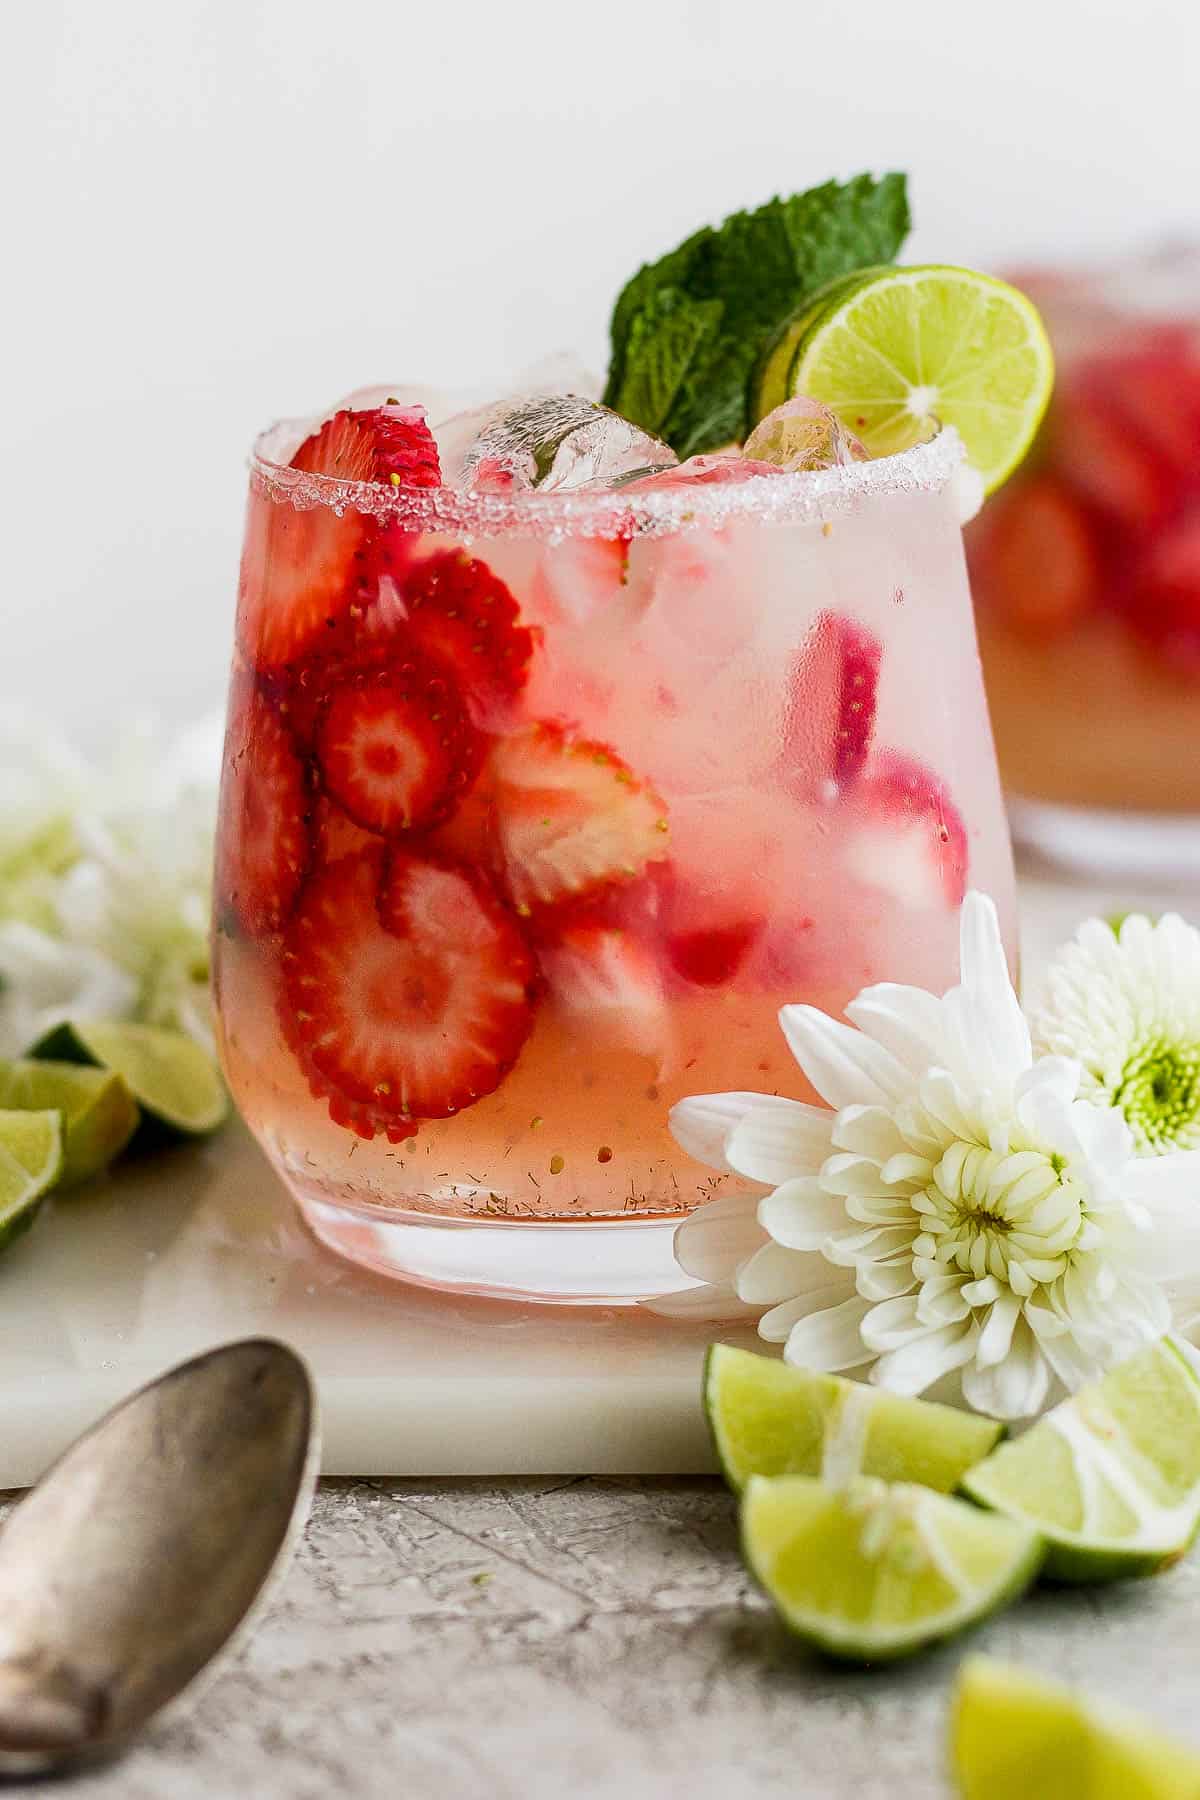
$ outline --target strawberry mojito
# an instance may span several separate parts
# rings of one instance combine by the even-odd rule
[[[873,980],[949,986],[957,964],[958,907],[968,882],[993,894],[1012,930],[1012,865],[978,663],[960,536],[962,445],[953,430],[874,458],[832,410],[802,397],[719,430],[736,441],[695,449],[689,426],[659,436],[630,398],[629,368],[605,398],[542,386],[469,413],[401,387],[271,430],[255,447],[241,578],[216,881],[216,972],[225,1068],[241,1109],[318,1237],[375,1269],[437,1287],[576,1302],[631,1300],[672,1285],[672,1226],[736,1179],[707,1176],[668,1135],[667,1110],[681,1096],[737,1084],[808,1097],[776,1023],[781,1004],[806,1000],[832,1013]],[[862,260],[895,254],[881,231]]]
[[[1200,817],[1200,769],[1195,752],[1200,714],[1200,252],[1180,252],[1106,271],[1039,275],[1029,280],[1055,339],[1062,375],[1045,430],[1028,468],[968,534],[980,637],[1000,759],[1019,830],[1050,853],[1105,858],[1139,852],[1134,814],[1150,814],[1148,847],[1179,849],[1182,839],[1163,830],[1167,814],[1182,822]]]

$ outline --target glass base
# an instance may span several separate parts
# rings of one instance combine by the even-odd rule
[[[1010,795],[1008,801],[1010,823],[1015,843],[1049,863],[1076,874],[1115,878],[1149,877],[1173,884],[1194,883],[1200,879],[1200,816],[1130,812],[1056,804]]]
[[[646,1298],[694,1285],[674,1260],[672,1245],[679,1219],[496,1224],[472,1220],[431,1219],[428,1215],[401,1212],[387,1218],[296,1196],[301,1215],[320,1242],[338,1254],[379,1274],[427,1288],[515,1301],[584,1306],[632,1305]]]

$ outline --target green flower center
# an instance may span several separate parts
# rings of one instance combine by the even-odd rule
[[[1176,1045],[1159,1041],[1140,1048],[1125,1064],[1113,1096],[1114,1104],[1123,1111],[1140,1151],[1154,1153],[1200,1144],[1200,1044],[1185,1053]]]

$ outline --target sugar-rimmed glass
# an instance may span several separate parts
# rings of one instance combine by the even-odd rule
[[[218,856],[215,961],[224,1068],[242,1111],[316,1236],[346,1256],[388,1274],[442,1288],[575,1303],[628,1302],[679,1284],[670,1235],[683,1214],[738,1185],[693,1162],[669,1136],[667,1110],[682,1095],[748,1086],[812,1099],[776,1024],[779,1005],[803,1000],[836,1014],[864,984],[891,979],[943,990],[956,978],[958,902],[968,882],[994,895],[1011,945],[1015,917],[1011,855],[983,696],[953,484],[962,451],[953,432],[892,458],[814,472],[565,494],[393,490],[293,471],[286,463],[310,425],[293,422],[264,434],[253,456]],[[312,1025],[296,973],[312,955],[311,894],[336,858],[359,858],[364,893],[393,867],[461,868],[471,893],[487,892],[526,948],[528,1031],[492,1086],[448,1117],[387,1118],[392,1093],[371,1102],[339,1081],[341,1045]],[[311,734],[344,674],[344,635],[384,629],[406,655],[409,583],[428,582],[429,571],[460,568],[510,600],[533,649],[518,689],[477,723],[486,741],[478,783],[434,830],[373,842],[337,821]],[[532,905],[511,860],[529,793],[488,775],[537,734],[566,753],[607,763],[636,808],[633,861],[558,906]],[[331,596],[331,633],[295,666],[275,667],[269,654],[274,587],[334,520],[355,563],[353,606]],[[249,924],[238,902],[272,799],[261,787],[281,757],[294,758],[306,801],[288,907]],[[372,1031],[394,1028],[399,1056],[430,996],[400,989],[368,995]],[[329,917],[319,966],[335,964],[346,920]]]

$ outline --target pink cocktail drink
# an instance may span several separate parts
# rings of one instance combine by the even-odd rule
[[[1057,391],[1033,456],[968,533],[980,638],[1001,769],[1013,799],[1015,828],[1041,849],[1075,861],[1196,860],[1200,843],[1200,767],[1195,754],[1200,708],[1200,253],[1193,250],[1103,271],[1037,275],[1026,280],[1053,337],[1059,372]]]
[[[669,1237],[680,1216],[733,1184],[689,1159],[667,1132],[668,1107],[683,1095],[745,1086],[810,1098],[776,1023],[780,1005],[804,1000],[836,1015],[863,985],[887,979],[943,990],[956,979],[958,906],[968,883],[992,893],[1012,934],[1013,872],[978,664],[952,479],[959,452],[953,433],[893,458],[796,474],[719,458],[572,493],[447,489],[411,461],[288,466],[309,426],[269,433],[253,461],[218,859],[216,965],[225,1067],[242,1111],[319,1237],[360,1262],[435,1286],[567,1300],[628,1300],[678,1284]]]

